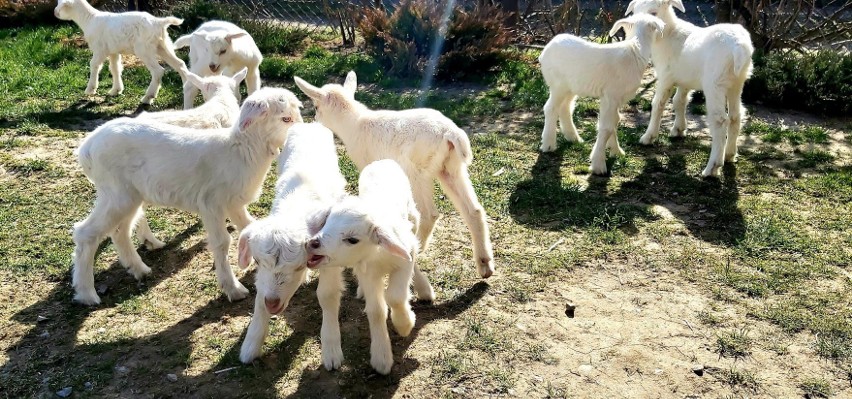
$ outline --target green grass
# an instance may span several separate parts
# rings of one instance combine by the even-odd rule
[[[707,369],[714,378],[700,380],[720,396],[759,393],[771,379],[811,397],[830,396],[852,365],[852,285],[848,277],[852,261],[852,167],[844,156],[822,147],[831,140],[826,128],[812,124],[792,128],[753,119],[743,133],[762,140],[743,149],[736,165],[726,165],[720,179],[700,179],[709,150],[699,132],[677,141],[663,137],[651,148],[637,144],[645,126],[619,126],[618,138],[628,155],[608,158],[609,177],[589,176],[588,160],[595,134],[596,102],[580,98],[574,118],[585,143],[560,142],[556,152],[544,154],[537,152],[547,92],[531,53],[520,53],[485,85],[438,86],[425,93],[424,104],[442,111],[470,132],[475,161],[469,166],[474,188],[488,215],[498,266],[497,276],[481,283],[469,265],[471,254],[467,232],[443,192],[435,195],[442,214],[431,248],[417,260],[437,291],[435,304],[413,304],[418,323],[409,338],[390,333],[396,361],[391,376],[378,376],[370,370],[369,335],[363,302],[354,299],[354,278],[349,276],[340,314],[345,362],[340,371],[326,372],[320,362],[321,312],[316,302],[314,280],[294,296],[287,311],[272,322],[263,358],[246,367],[237,360],[252,307],[252,300],[229,303],[219,291],[198,217],[183,212],[153,208],[146,211],[154,231],[169,244],[162,250],[139,252],[155,272],[138,283],[118,265],[112,245],[104,243],[96,261],[95,282],[107,287],[102,307],[72,306],[69,269],[73,247],[69,229],[88,214],[96,193],[76,165],[72,152],[86,132],[99,123],[134,111],[150,76],[138,65],[126,69],[126,93],[116,98],[103,97],[111,80],[104,70],[99,97],[84,98],[89,51],[73,43],[80,36],[76,27],[0,29],[0,156],[0,284],[13,290],[1,309],[5,357],[0,382],[9,397],[49,396],[69,385],[77,395],[90,397],[148,395],[346,397],[417,395],[428,397],[483,396],[566,397],[591,393],[574,388],[595,379],[568,373],[580,359],[621,359],[622,344],[600,351],[580,342],[584,331],[606,339],[622,335],[597,322],[608,312],[590,313],[590,301],[616,315],[647,304],[640,295],[668,298],[667,290],[688,290],[691,296],[686,313],[696,346],[716,352],[725,366]],[[268,83],[293,89],[294,74],[314,83],[340,82],[350,69],[359,72],[358,99],[373,107],[404,109],[419,104],[417,83],[390,79],[366,55],[308,46],[299,57],[267,53],[261,72]],[[823,378],[768,377],[750,363],[782,364],[793,350],[829,371]],[[179,77],[169,71],[154,109],[177,107],[181,101]],[[272,202],[273,176],[268,177],[261,198],[248,209],[255,216],[265,215]],[[356,186],[357,170],[344,155],[339,163],[353,190]],[[647,113],[648,101],[638,96],[624,112]],[[651,349],[679,361],[693,361],[662,345]],[[574,319],[564,316],[565,301],[579,302]],[[765,337],[776,337],[786,345],[766,344]],[[251,288],[254,276],[250,271],[241,280]],[[172,372],[180,377],[174,384],[164,378]]]

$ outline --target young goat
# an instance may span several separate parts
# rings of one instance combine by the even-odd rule
[[[258,198],[265,174],[286,138],[287,129],[294,123],[301,122],[300,101],[286,89],[266,88],[248,97],[242,107],[237,125],[230,129],[201,130],[184,128],[151,121],[123,118],[107,122],[85,138],[79,149],[78,157],[84,173],[94,183],[97,193],[94,208],[88,217],[74,226],[73,237],[75,245],[72,285],[75,289],[75,300],[88,305],[98,304],[100,300],[94,288],[93,261],[98,245],[107,234],[111,237],[121,262],[138,280],[151,270],[140,258],[131,241],[130,231],[143,203],[174,207],[199,214],[208,234],[208,243],[213,255],[218,282],[230,300],[243,299],[249,292],[237,279],[228,263],[228,250],[231,239],[224,222],[227,216],[241,229],[253,221],[245,206]]]
[[[306,280],[308,256],[306,250],[306,243],[318,230],[330,207],[345,195],[346,181],[339,170],[337,154],[332,132],[318,123],[308,124],[297,124],[290,128],[284,148],[278,159],[278,178],[275,190],[275,198],[270,215],[252,223],[242,231],[239,240],[239,266],[247,268],[253,258],[257,264],[256,288],[257,292],[253,315],[240,351],[240,360],[248,364],[260,355],[264,341],[268,334],[270,317],[286,308],[297,288]],[[318,293],[337,288],[337,305],[339,308],[339,286],[343,283],[339,272],[333,269],[320,270]],[[320,297],[324,312],[323,335],[327,330],[332,316],[325,317],[326,311],[331,312],[330,306]],[[337,317],[336,307],[333,317]]]
[[[485,279],[494,273],[493,255],[485,212],[474,191],[468,172],[473,156],[467,134],[446,116],[433,109],[414,109],[399,111],[371,110],[354,99],[357,84],[355,72],[349,72],[343,86],[336,84],[328,84],[318,88],[295,76],[295,83],[316,105],[316,119],[332,130],[344,142],[348,154],[358,168],[362,169],[370,162],[382,159],[392,159],[399,163],[410,179],[418,209],[422,217],[417,232],[424,251],[428,245],[438,214],[434,201],[434,179],[438,179],[445,192],[463,218],[470,232],[473,243],[473,257],[479,273]]]
[[[656,90],[652,103],[652,112],[646,133],[640,139],[640,143],[649,145],[656,139],[660,127],[661,117],[665,104],[671,95],[671,87],[678,86],[673,102],[675,121],[669,135],[673,137],[683,136],[686,128],[685,110],[691,90],[702,90],[706,98],[707,120],[712,141],[709,160],[701,176],[717,176],[725,161],[735,161],[737,154],[737,141],[744,113],[741,106],[741,96],[744,84],[751,74],[753,47],[748,31],[738,24],[719,24],[701,28],[678,18],[675,14],[673,6],[684,12],[684,7],[681,0],[634,0],[628,5],[627,13],[657,15],[665,24],[662,39],[656,41],[652,48],[652,58],[657,79]]]
[[[191,72],[186,73],[187,80],[201,91],[205,103],[195,108],[184,110],[164,111],[149,113],[143,112],[136,118],[140,119],[155,120],[172,125],[200,129],[209,129],[228,128],[234,125],[240,113],[239,98],[239,84],[245,77],[248,70],[244,68],[232,77],[217,75],[205,77],[200,77]]]
[[[393,355],[386,324],[389,304],[391,320],[399,335],[408,336],[414,326],[415,316],[409,304],[412,276],[419,273],[415,280],[415,289],[421,297],[433,295],[427,279],[414,266],[419,243],[415,234],[418,214],[407,176],[395,161],[386,159],[371,163],[362,170],[359,180],[359,196],[346,198],[332,207],[323,227],[308,245],[308,268],[318,268],[324,273],[334,273],[334,284],[320,285],[317,292],[323,312],[323,324],[321,338],[323,365],[330,370],[339,367],[343,360],[338,321],[339,304],[343,283],[340,277],[344,266],[353,267],[364,295],[371,336],[371,366],[381,374],[388,374],[393,364]],[[384,276],[388,276],[388,287],[384,289]]]
[[[175,41],[176,48],[181,48],[189,46],[190,70],[200,76],[208,76],[222,73],[231,74],[244,68],[249,69],[245,80],[249,96],[261,87],[259,68],[263,58],[260,51],[252,38],[246,31],[231,23],[223,21],[210,21],[201,25],[191,34],[182,36]],[[193,84],[184,83],[184,109],[192,108],[198,91]]]
[[[640,85],[642,77],[651,57],[651,45],[663,29],[663,22],[649,15],[635,16],[616,21],[609,35],[614,35],[619,29],[624,28],[628,40],[609,44],[594,43],[569,34],[556,35],[545,47],[539,58],[544,79],[550,91],[549,99],[544,107],[545,121],[540,150],[544,152],[553,151],[556,147],[556,119],[560,121],[563,134],[568,141],[582,142],[573,121],[574,102],[578,95],[601,98],[597,138],[590,157],[592,174],[607,174],[605,152],[608,147],[612,153],[620,156],[625,153],[618,144],[617,129],[620,117],[618,109],[633,96]]]
[[[85,0],[59,0],[54,12],[56,18],[74,21],[81,29],[93,55],[90,64],[90,75],[85,95],[95,95],[98,85],[99,74],[104,62],[109,58],[109,67],[113,80],[113,86],[108,95],[120,95],[124,89],[121,73],[123,68],[120,54],[135,54],[145,65],[153,77],[146,92],[141,101],[144,104],[150,104],[158,93],[165,70],[159,63],[160,58],[180,74],[183,79],[187,68],[184,62],[175,55],[172,42],[167,32],[168,25],[181,25],[182,20],[175,17],[158,18],[144,12],[133,12],[115,13],[98,11]]]

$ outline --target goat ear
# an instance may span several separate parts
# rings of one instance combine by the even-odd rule
[[[675,8],[679,10],[683,13],[685,13],[685,8],[681,0],[670,0],[671,5]]]
[[[391,229],[379,226],[374,226],[371,232],[374,240],[382,247],[390,253],[411,263],[412,259],[410,252],[406,249],[404,247],[398,235]]]
[[[192,33],[187,35],[181,36],[181,37],[174,41],[174,47],[177,49],[183,48],[189,46],[191,42],[192,37]]]
[[[238,84],[244,80],[247,74],[247,68],[244,68],[232,76],[233,81],[237,84]]]
[[[240,33],[235,33],[226,35],[225,38],[226,42],[230,45],[231,44],[233,39],[241,37],[248,35],[248,33],[246,32],[238,32]]]
[[[661,35],[665,28],[665,23],[661,20],[657,18],[655,18],[654,22],[655,26]]]
[[[322,229],[324,227],[331,210],[331,208],[327,208],[319,211],[309,216],[307,223],[308,235],[312,237],[317,235]]]
[[[343,86],[344,88],[352,93],[355,93],[357,89],[357,77],[355,72],[354,71],[350,71],[347,75],[344,82]]]
[[[314,86],[297,76],[294,76],[294,81],[301,91],[314,101],[318,101],[322,100],[325,96],[325,92],[321,89]]]
[[[628,5],[626,11],[625,10],[625,15],[628,15],[633,12],[635,7],[636,3],[637,0],[632,0]]]
[[[269,109],[269,105],[265,100],[261,101],[254,100],[252,101],[247,100],[241,108],[240,116],[238,121],[240,132],[244,131],[258,119],[268,113]]]
[[[250,238],[250,230],[244,229],[240,236],[238,244],[238,264],[241,269],[246,269],[251,262],[252,258],[251,250],[248,241]]]
[[[615,22],[613,26],[610,30],[609,32],[609,36],[613,37],[619,30],[623,28],[625,29],[625,33],[627,33],[627,29],[634,24],[630,21],[628,21],[628,18],[624,18],[619,20]]]

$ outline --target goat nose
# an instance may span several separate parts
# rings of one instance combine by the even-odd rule
[[[215,64],[209,64],[209,68],[212,72],[216,72],[218,70],[219,66]]]
[[[279,307],[281,299],[277,297],[273,298],[265,297],[264,299],[266,307],[269,309],[275,309]]]
[[[314,249],[318,249],[321,245],[319,240],[317,239],[312,239],[309,243],[310,248]]]

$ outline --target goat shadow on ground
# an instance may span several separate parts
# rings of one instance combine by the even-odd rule
[[[553,153],[540,153],[531,171],[531,178],[518,183],[509,200],[509,211],[516,222],[539,229],[557,231],[572,227],[577,228],[597,227],[603,229],[617,228],[631,235],[638,233],[636,222],[658,220],[662,216],[652,210],[655,205],[666,208],[672,216],[682,221],[691,234],[707,242],[729,246],[736,245],[745,235],[745,224],[742,212],[737,205],[739,198],[736,166],[728,162],[724,168],[722,178],[703,178],[686,173],[686,154],[682,144],[697,145],[697,139],[676,140],[662,155],[659,148],[631,146],[625,149],[642,154],[646,160],[642,171],[633,179],[623,183],[613,192],[609,192],[609,176],[589,176],[587,188],[579,183],[563,183],[562,167],[565,151],[573,145],[562,144]],[[619,173],[617,167],[613,170],[614,158],[608,158],[607,165],[611,173]]]
[[[113,110],[95,110],[96,106],[121,104],[116,97],[106,97],[101,100],[81,99],[61,110],[55,111],[41,111],[28,113],[16,118],[10,119],[3,118],[0,122],[0,128],[11,129],[16,129],[26,121],[33,121],[44,124],[53,129],[69,131],[70,130],[92,130],[107,121],[121,117],[134,117],[145,111],[151,111],[153,106],[146,104],[139,104],[133,112],[127,113],[121,109]]]
[[[197,222],[166,242],[165,248],[149,251],[142,249],[138,253],[152,269],[152,273],[138,283],[118,262],[114,262],[110,267],[95,274],[96,287],[105,285],[109,290],[101,295],[102,303],[96,307],[88,307],[72,302],[73,290],[70,286],[70,274],[43,299],[13,315],[11,319],[17,322],[34,326],[17,342],[10,346],[6,354],[9,360],[0,370],[0,382],[10,376],[14,381],[27,380],[33,385],[23,386],[18,382],[11,385],[4,383],[0,385],[10,387],[6,394],[12,397],[18,396],[14,389],[29,389],[42,383],[45,372],[52,374],[64,367],[72,357],[90,355],[75,350],[75,343],[78,332],[90,313],[96,309],[112,308],[143,294],[183,268],[197,254],[205,248],[203,240],[186,249],[180,249],[180,244],[200,230],[201,224]],[[98,254],[106,247],[106,242],[99,247]],[[39,322],[39,316],[47,319]]]

